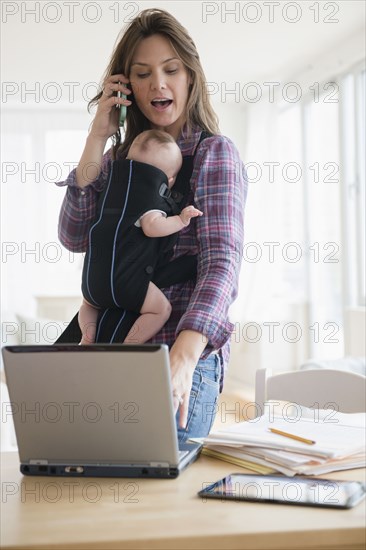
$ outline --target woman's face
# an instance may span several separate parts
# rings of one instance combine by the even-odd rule
[[[151,127],[166,131],[176,139],[179,137],[180,131],[186,119],[186,107],[191,80],[186,69],[166,38],[157,34],[150,37],[143,39],[137,48],[133,57],[130,72],[130,78],[131,86],[137,106],[151,123]]]

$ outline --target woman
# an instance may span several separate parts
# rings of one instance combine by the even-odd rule
[[[188,33],[173,16],[163,10],[147,9],[142,12],[130,23],[116,47],[104,77],[103,90],[90,102],[98,107],[78,166],[62,184],[69,186],[60,214],[59,235],[61,241],[68,250],[83,252],[87,246],[89,229],[95,215],[98,195],[105,187],[112,159],[123,159],[136,135],[150,127],[168,132],[177,142],[183,156],[194,155],[193,168],[190,184],[189,204],[193,205],[204,213],[179,234],[174,251],[174,257],[197,254],[197,279],[165,288],[164,292],[172,307],[170,319],[152,342],[167,343],[170,348],[171,376],[175,408],[180,411],[177,415],[179,442],[191,437],[205,436],[210,430],[215,414],[216,403],[229,355],[229,348],[232,325],[228,320],[228,310],[237,293],[243,236],[243,217],[246,192],[242,163],[235,147],[229,139],[220,135],[215,114],[210,104],[204,75],[196,48]],[[117,104],[127,106],[125,138],[122,144],[118,123]],[[114,136],[114,146],[103,155],[107,140]],[[127,100],[117,96],[117,91],[127,95]],[[202,131],[210,136],[202,141]]]

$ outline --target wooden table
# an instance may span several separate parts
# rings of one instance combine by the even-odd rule
[[[365,502],[350,510],[333,510],[298,506],[206,500],[197,497],[197,491],[207,484],[235,471],[247,471],[238,467],[203,456],[175,480],[105,479],[98,478],[24,477],[19,472],[17,453],[3,453],[2,458],[2,519],[1,548],[6,549],[85,549],[89,550],[120,549],[276,549],[350,549],[365,550]],[[336,472],[325,476],[334,479],[362,479],[366,471],[361,469],[345,472]]]

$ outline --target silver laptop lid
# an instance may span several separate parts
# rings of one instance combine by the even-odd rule
[[[95,345],[90,346],[68,345],[38,346],[11,346],[2,349],[21,463],[38,461],[46,463],[83,464],[179,464],[178,447],[170,381],[170,373],[168,347],[164,345]]]

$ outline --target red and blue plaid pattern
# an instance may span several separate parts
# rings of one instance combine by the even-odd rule
[[[221,350],[222,364],[225,369],[229,358],[230,337],[233,327],[228,318],[228,310],[237,295],[239,274],[243,247],[244,210],[247,192],[247,180],[243,164],[235,145],[226,137],[218,135],[204,139],[197,149],[191,181],[191,195],[188,202],[203,211],[203,216],[192,219],[188,227],[179,232],[174,252],[174,258],[186,254],[198,254],[198,266],[197,281],[174,285],[163,291],[173,307],[170,319],[152,341],[172,345],[178,333],[183,330],[190,329],[201,333],[207,344],[201,358],[207,357],[212,351]],[[111,151],[104,154],[100,175],[95,181],[83,189],[77,187],[75,169],[71,172],[67,179],[56,185],[68,187],[59,217],[59,239],[68,250],[75,252],[84,252],[87,246],[89,228],[95,216],[98,194],[106,184],[111,162]],[[183,155],[193,154],[200,138],[201,131],[197,130],[187,138],[182,135],[178,142]]]

